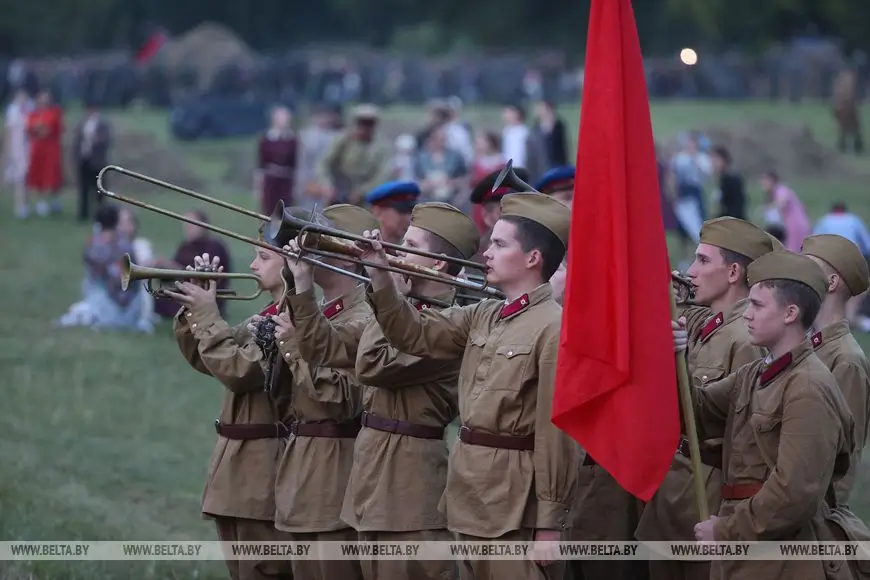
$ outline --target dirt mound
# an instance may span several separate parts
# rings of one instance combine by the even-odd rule
[[[171,39],[161,50],[160,58],[172,75],[184,69],[194,68],[198,75],[198,81],[201,88],[207,87],[219,69],[227,65],[234,64],[244,67],[253,67],[256,61],[256,54],[236,35],[229,29],[219,24],[206,22],[199,25],[182,35]]]
[[[203,181],[181,161],[180,156],[156,140],[152,135],[127,129],[118,129],[115,136],[115,142],[112,148],[110,162],[115,165],[187,188],[197,190],[202,188]],[[157,188],[142,181],[109,174],[107,178],[107,186],[123,195],[138,195],[154,192]],[[66,171],[67,183],[77,183],[76,169],[72,165],[71,156],[66,156],[68,164]],[[72,132],[67,132],[68,142],[64,149],[68,151],[71,145]]]
[[[835,148],[820,142],[815,136],[809,126],[802,124],[787,124],[764,120],[728,125],[716,125],[700,129],[714,145],[724,145],[734,157],[735,167],[748,177],[755,177],[768,170],[775,170],[787,180],[791,176],[808,176],[821,177],[835,174],[854,173],[854,168],[844,161]],[[668,144],[668,150],[677,150],[677,143],[675,139]]]

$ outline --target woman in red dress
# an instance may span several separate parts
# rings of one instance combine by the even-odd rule
[[[26,182],[27,188],[37,193],[36,213],[41,215],[60,212],[60,205],[58,196],[63,185],[63,168],[61,154],[61,142],[63,131],[63,112],[53,101],[49,92],[43,91],[38,95],[36,109],[28,116],[27,131],[30,142],[30,161]]]
[[[270,215],[280,199],[287,205],[292,205],[293,189],[297,164],[297,139],[291,127],[291,114],[286,107],[277,107],[273,112],[269,130],[260,140],[258,148],[258,168],[255,173],[255,194],[258,198],[262,213]]]
[[[30,161],[26,182],[27,188],[37,193],[36,213],[41,215],[60,212],[60,205],[58,196],[63,185],[63,170],[61,154],[61,142],[63,131],[63,112],[53,101],[49,92],[43,91],[38,95],[36,108],[28,116],[27,131],[30,142]]]

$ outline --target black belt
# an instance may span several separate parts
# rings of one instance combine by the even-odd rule
[[[721,470],[723,466],[722,453],[722,448],[719,446],[712,446],[701,444],[699,442],[701,462],[706,465]],[[678,445],[677,452],[687,458],[691,458],[689,442],[687,438],[681,438],[680,442]]]
[[[379,431],[409,436],[422,439],[443,439],[444,431],[443,427],[424,425],[383,417],[364,412],[362,415],[362,426]]]

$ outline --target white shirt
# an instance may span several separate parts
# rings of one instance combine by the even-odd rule
[[[502,134],[502,152],[505,159],[512,159],[513,163],[513,167],[525,167],[527,159],[527,141],[529,133],[528,127],[524,125],[511,125],[504,127]]]

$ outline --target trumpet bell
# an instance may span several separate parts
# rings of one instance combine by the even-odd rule
[[[281,248],[291,240],[295,239],[304,227],[313,223],[325,226],[323,218],[318,216],[316,211],[293,206],[287,206],[283,201],[279,200],[271,215],[265,231],[265,237],[267,242],[276,247]]]
[[[186,280],[197,280],[202,281],[211,280],[248,279],[254,280],[257,285],[256,291],[250,295],[240,296],[231,290],[221,289],[217,291],[217,298],[224,300],[254,300],[262,294],[263,289],[258,277],[254,274],[198,271],[169,269],[145,267],[134,263],[130,255],[125,253],[121,263],[121,288],[126,292],[131,282],[141,280],[145,281],[146,292],[156,297],[165,297],[165,287],[168,283]],[[159,282],[159,287],[155,290],[152,285],[155,280]]]
[[[497,177],[494,182],[491,191],[494,192],[503,187],[508,187],[517,191],[540,193],[537,189],[519,177],[513,169],[512,162],[510,158],[506,163]]]

